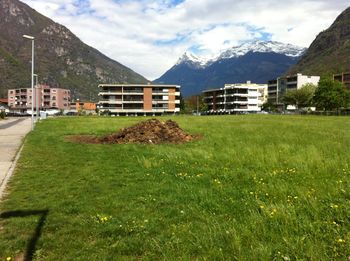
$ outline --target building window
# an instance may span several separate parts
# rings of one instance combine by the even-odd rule
[[[52,96],[52,100],[56,100],[56,96]]]

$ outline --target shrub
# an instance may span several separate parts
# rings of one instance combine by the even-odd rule
[[[0,118],[3,119],[4,119],[6,115],[4,110],[1,110],[0,113]]]

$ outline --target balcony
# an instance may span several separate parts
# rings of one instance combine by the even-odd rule
[[[97,103],[101,104],[103,103],[110,104],[121,104],[124,102],[120,99],[113,100],[109,99],[105,99],[107,100],[101,100]]]
[[[168,104],[169,102],[169,100],[152,100],[152,104]]]
[[[155,95],[169,95],[169,92],[168,91],[164,92],[166,91],[157,90],[159,91],[155,90],[152,90],[152,94]]]
[[[142,89],[142,91],[134,90],[129,90],[125,91],[124,89],[123,94],[126,95],[124,94],[131,95],[143,95],[144,93]]]
[[[102,104],[101,109],[106,109],[104,110],[111,109],[117,109],[121,110],[123,108],[120,106],[113,106],[107,105],[109,106],[103,105]]]
[[[127,99],[129,100],[123,100],[124,105],[125,104],[129,103],[130,104],[143,104],[144,101],[142,100],[131,100]]]
[[[122,91],[120,90],[110,91],[112,90],[106,90],[108,91],[103,91],[99,92],[98,96],[99,94],[99,96],[108,95],[121,95],[122,93]]]
[[[231,102],[229,103],[238,104],[246,104],[250,103],[247,101],[237,101],[239,100]]]
[[[232,96],[243,97],[248,97],[248,93],[236,93]]]

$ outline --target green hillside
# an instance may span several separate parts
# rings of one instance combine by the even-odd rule
[[[36,38],[35,43],[35,71],[39,76],[40,82],[55,86],[71,89],[74,98],[81,98],[96,97],[98,92],[97,87],[98,83],[118,83],[131,82],[144,83],[148,80],[128,68],[104,55],[97,50],[85,44],[65,27],[40,14],[25,4],[17,0],[0,0],[0,96],[5,97],[7,94],[6,90],[9,88],[30,87],[31,50],[31,46],[30,42],[22,37],[23,34],[33,35]]]

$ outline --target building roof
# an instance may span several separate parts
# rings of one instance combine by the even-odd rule
[[[8,99],[6,98],[0,98],[0,103],[6,103],[7,104],[8,103]]]
[[[125,87],[175,87],[179,88],[182,86],[178,85],[174,85],[162,84],[100,84],[97,86],[101,87],[108,86]]]

